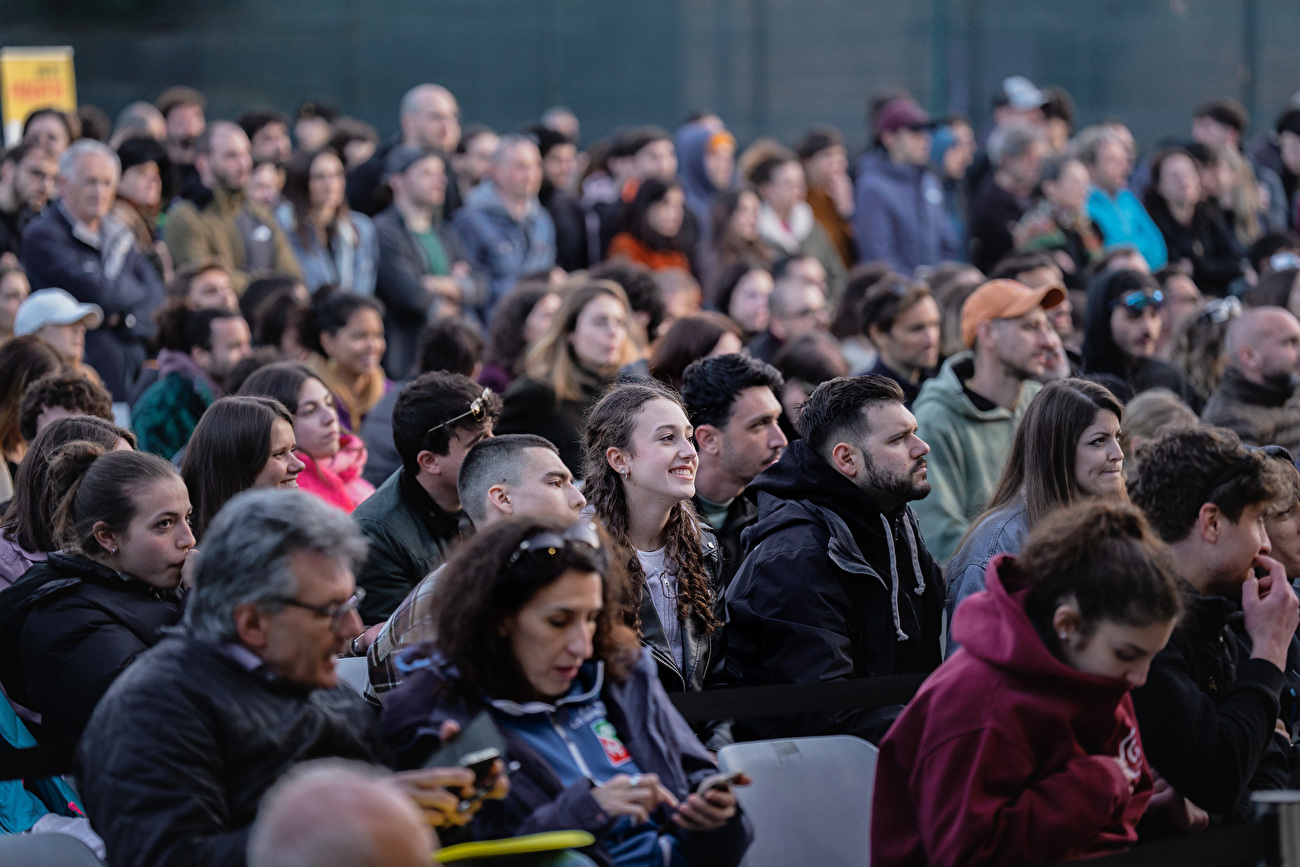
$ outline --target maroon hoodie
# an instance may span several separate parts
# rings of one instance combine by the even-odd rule
[[[953,638],[963,646],[930,677],[881,742],[873,805],[871,841],[873,867],[904,865],[1037,865],[1124,850],[1137,840],[1136,827],[1150,797],[1152,785],[1126,681],[1083,674],[1051,655],[1023,609],[1027,590],[1010,584],[1009,555],[1000,555],[988,565],[986,591],[973,595],[956,611]]]

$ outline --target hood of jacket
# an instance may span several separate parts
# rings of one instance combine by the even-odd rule
[[[707,218],[712,197],[719,191],[705,170],[705,157],[709,141],[718,130],[697,122],[683,125],[675,133],[674,140],[678,161],[678,180],[682,187],[687,204],[699,215]]]
[[[1130,360],[1115,342],[1110,325],[1111,310],[1108,297],[1111,279],[1117,271],[1105,271],[1088,284],[1084,339],[1082,350],[1086,371],[1108,373],[1127,380]]]
[[[924,383],[913,407],[913,412],[918,413],[928,403],[938,403],[954,413],[969,419],[980,421],[1006,420],[1013,417],[1013,411],[1000,406],[987,410],[977,408],[966,393],[962,384],[974,374],[974,357],[972,352],[966,351],[952,356],[945,360],[937,375]],[[1022,407],[1026,398],[1022,395]]]
[[[969,597],[956,611],[953,622],[953,638],[970,654],[999,670],[1028,679],[1047,679],[1071,692],[1118,698],[1128,691],[1129,685],[1125,680],[1086,674],[1066,664],[1051,652],[1025,612],[1024,605],[1028,590],[1028,583],[1015,567],[1015,560],[1010,554],[1000,554],[991,561],[986,572],[986,589]]]

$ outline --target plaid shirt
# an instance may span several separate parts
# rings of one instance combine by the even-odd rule
[[[419,582],[389,618],[370,647],[367,655],[369,675],[366,696],[370,700],[382,703],[382,696],[399,685],[404,680],[404,673],[398,668],[397,658],[404,649],[433,639],[433,618],[428,614],[420,615],[419,611],[428,611],[423,601],[432,593],[441,567]]]

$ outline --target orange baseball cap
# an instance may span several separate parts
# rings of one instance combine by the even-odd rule
[[[995,279],[982,284],[964,302],[961,312],[961,327],[963,343],[969,348],[973,347],[978,327],[982,322],[999,319],[1007,319],[1020,317],[1036,308],[1050,309],[1062,303],[1067,297],[1063,287],[1053,285],[1037,289],[1032,289],[1016,281],[1007,279]]]

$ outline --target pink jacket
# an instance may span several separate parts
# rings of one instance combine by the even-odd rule
[[[299,456],[306,466],[298,478],[298,487],[319,497],[328,503],[350,513],[374,492],[376,488],[361,477],[368,455],[364,442],[359,437],[345,433],[340,438],[340,450],[332,457],[319,460],[300,452]]]

